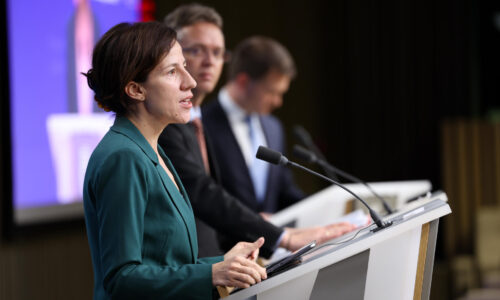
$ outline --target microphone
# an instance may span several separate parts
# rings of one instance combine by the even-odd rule
[[[305,146],[312,152],[316,155],[316,157],[324,161],[326,161],[326,159],[320,150],[313,141],[309,133],[302,126],[298,125],[296,125],[293,129],[293,134],[297,140]],[[332,178],[330,179],[338,180],[336,173],[331,171],[331,169],[321,166],[328,177]]]
[[[330,164],[324,159],[320,158],[312,152],[299,145],[295,145],[293,149],[293,154],[297,157],[309,163],[317,164],[325,170],[328,170],[335,173],[348,180],[359,183],[363,184],[374,196],[380,200],[384,208],[388,214],[392,214],[393,211],[385,200],[372,189],[371,186],[362,180],[348,173],[337,168]]]
[[[303,166],[287,159],[286,157],[279,152],[268,148],[263,146],[259,146],[256,156],[257,159],[263,160],[269,163],[283,166],[290,165],[297,168],[319,177],[333,184],[335,184],[346,191],[352,195],[357,199],[362,202],[365,207],[367,208],[372,219],[378,228],[377,228],[372,231],[377,231],[392,225],[392,222],[383,222],[378,214],[362,199],[350,190],[343,185],[336,181]]]

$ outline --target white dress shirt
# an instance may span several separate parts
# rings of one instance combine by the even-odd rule
[[[246,118],[250,115],[250,121],[256,130],[255,133],[260,144],[267,147],[267,142],[260,122],[259,115],[255,113],[248,115],[246,111],[236,104],[236,103],[230,96],[226,89],[221,89],[218,96],[222,108],[225,112],[230,124],[231,129],[243,154],[247,167],[252,166],[256,153],[253,153],[252,146],[252,142],[249,135],[250,130]]]

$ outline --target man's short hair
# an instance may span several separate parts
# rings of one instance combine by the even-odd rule
[[[251,79],[256,80],[265,77],[270,70],[275,70],[280,73],[288,76],[293,79],[296,75],[296,69],[294,61],[290,53],[285,47],[275,40],[267,37],[259,36],[253,36],[244,40],[237,45],[232,55],[228,70],[228,76],[229,80],[234,80],[239,73],[246,73]]]
[[[192,25],[199,22],[204,22],[211,23],[222,29],[223,23],[222,18],[219,14],[214,8],[196,3],[182,5],[178,7],[164,18],[164,23],[168,26],[172,28],[177,31],[182,28],[188,26]]]

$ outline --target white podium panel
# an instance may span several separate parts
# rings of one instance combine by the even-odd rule
[[[331,186],[306,198],[301,201],[282,210],[272,216],[270,221],[277,226],[283,226],[288,224],[292,224],[296,227],[305,227],[328,224],[345,214],[347,202],[353,199],[352,195],[337,186]],[[396,208],[402,207],[408,199],[424,194],[430,191],[432,187],[430,182],[426,180],[408,181],[368,183],[382,198],[392,199],[391,207]],[[345,184],[346,187],[365,200],[374,196],[370,192],[363,184]],[[374,199],[371,201],[367,201],[374,210],[384,215],[382,206],[378,199]]]
[[[439,218],[451,212],[444,192],[430,197],[421,199],[401,207],[397,212],[383,218],[394,223],[390,226],[374,232],[376,226],[373,224],[363,229],[356,231],[317,247],[303,257],[302,263],[249,288],[235,292],[225,299],[311,299],[315,300],[330,299],[363,299],[367,300],[390,299],[429,299],[438,222]]]

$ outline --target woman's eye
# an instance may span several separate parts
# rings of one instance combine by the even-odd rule
[[[174,69],[172,69],[167,72],[168,75],[172,75],[176,74],[176,70]]]

